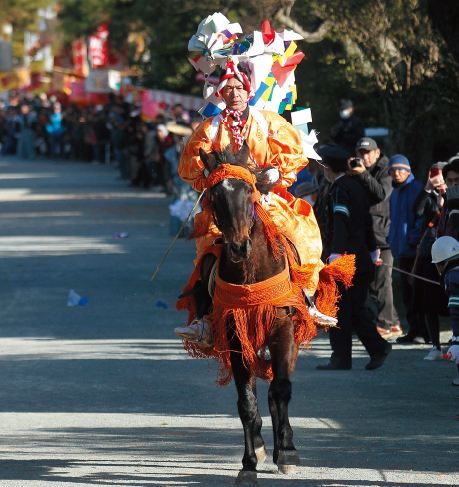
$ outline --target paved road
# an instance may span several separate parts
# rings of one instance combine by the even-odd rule
[[[125,188],[113,168],[75,163],[22,162],[2,158],[0,170],[0,487],[119,486],[219,486],[233,483],[242,458],[243,438],[236,409],[234,385],[222,389],[214,387],[215,369],[208,371],[209,363],[189,359],[171,330],[185,319],[174,310],[174,302],[187,279],[195,253],[194,244],[179,240],[153,283],[149,281],[171,240],[168,231],[168,200],[157,193]],[[429,346],[397,346],[383,368],[370,372],[363,369],[368,357],[356,342],[353,371],[319,372],[313,368],[329,356],[328,339],[323,335],[314,341],[312,350],[301,352],[293,379],[293,395],[290,412],[302,465],[297,476],[280,476],[270,461],[260,467],[259,484],[267,487],[290,486],[403,486],[458,485],[459,423],[455,418],[459,403],[450,379],[456,376],[455,366],[447,361],[431,363],[422,360]],[[259,396],[268,450],[273,451],[266,395],[267,385],[259,384]],[[86,306],[67,307],[69,289],[90,299]],[[117,240],[113,234],[128,231],[129,237]],[[169,308],[155,307],[158,300],[166,303]]]

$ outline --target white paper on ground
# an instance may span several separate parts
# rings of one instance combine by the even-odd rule
[[[73,290],[70,290],[69,293],[68,301],[67,306],[78,306],[78,304],[81,298],[82,297]]]

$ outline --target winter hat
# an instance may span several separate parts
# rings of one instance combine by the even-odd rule
[[[391,170],[400,169],[407,170],[405,171],[411,172],[411,169],[410,164],[408,160],[405,156],[398,154],[396,154],[389,159],[388,168],[388,170],[389,174]]]

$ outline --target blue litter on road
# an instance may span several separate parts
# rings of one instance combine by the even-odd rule
[[[168,307],[166,303],[162,301],[158,301],[156,304],[157,309],[158,308],[161,308],[168,309]]]
[[[89,300],[87,297],[82,297],[77,293],[73,290],[69,290],[69,294],[67,306],[72,306],[70,307],[77,306],[83,306],[87,304]]]

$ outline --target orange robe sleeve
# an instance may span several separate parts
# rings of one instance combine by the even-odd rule
[[[285,188],[289,187],[295,182],[297,173],[308,164],[308,159],[304,156],[302,143],[300,133],[294,126],[287,122],[279,115],[273,112],[263,111],[262,113],[269,126],[269,134],[268,141],[270,157],[267,163],[279,169],[281,176],[281,181],[280,185]]]
[[[199,155],[199,149],[201,148],[207,153],[212,152],[212,143],[209,132],[212,118],[211,118],[201,123],[189,138],[182,153],[178,170],[179,175],[181,179],[191,184],[196,191],[200,192],[206,187],[206,178],[204,174],[204,168]]]

